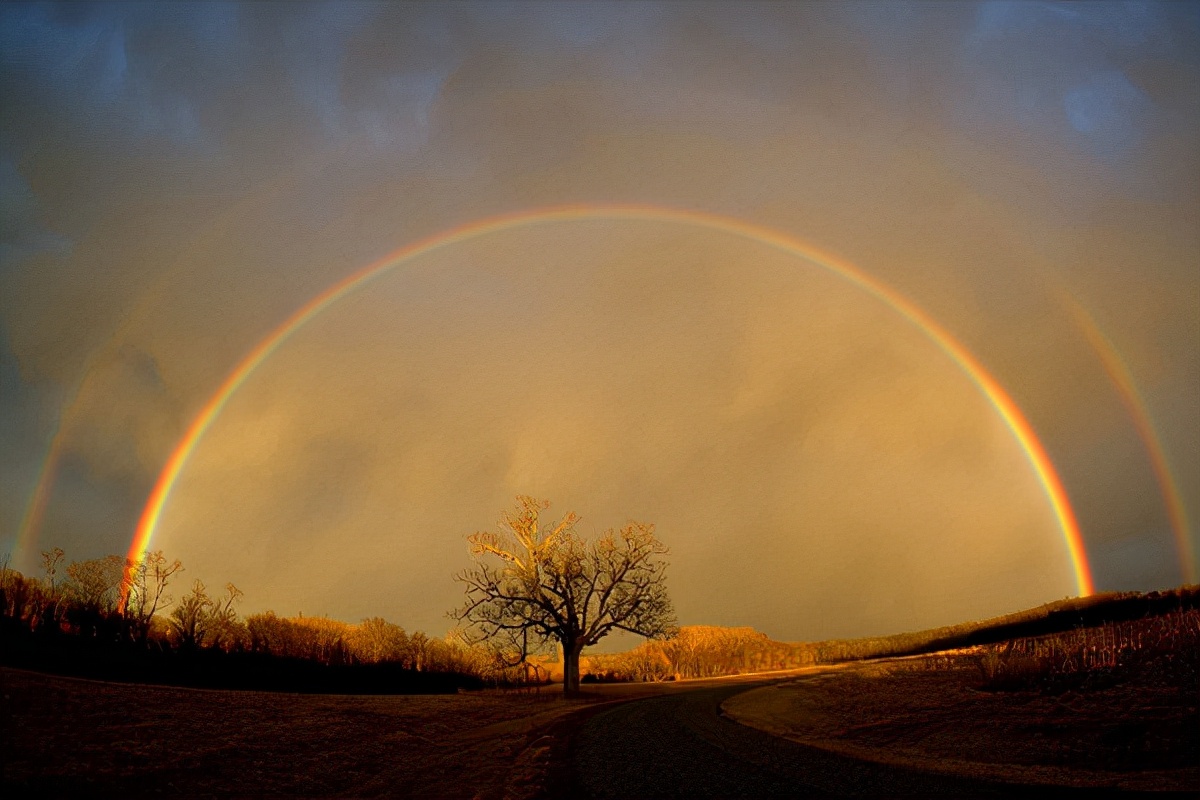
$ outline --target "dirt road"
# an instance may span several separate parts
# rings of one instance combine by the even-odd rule
[[[1030,787],[939,776],[861,761],[797,744],[733,722],[720,714],[720,704],[732,695],[762,686],[765,682],[700,688],[618,705],[588,718],[575,736],[571,754],[576,789],[594,799],[640,797],[797,797],[931,795],[954,796],[991,796],[1030,792]]]

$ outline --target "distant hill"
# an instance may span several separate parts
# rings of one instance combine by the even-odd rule
[[[821,663],[877,657],[912,655],[1006,641],[1010,639],[1040,636],[1076,629],[1160,615],[1173,610],[1188,610],[1200,607],[1200,585],[1188,585],[1176,589],[1146,593],[1133,592],[1103,593],[1081,598],[1069,598],[994,618],[889,636],[795,644],[812,650],[816,662]]]
[[[855,660],[923,654],[1053,634],[1166,614],[1178,610],[1191,610],[1200,606],[1200,586],[1185,586],[1177,589],[1143,594],[1136,592],[1110,593],[1063,600],[990,619],[889,636],[813,642],[780,642],[750,628],[724,628],[712,626],[684,626],[674,638],[664,641],[649,641],[625,653],[585,656],[580,668],[589,681],[667,680],[772,671]],[[542,664],[552,677],[556,673],[555,664],[548,660]]]

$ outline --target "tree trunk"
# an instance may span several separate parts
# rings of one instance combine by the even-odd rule
[[[564,692],[567,696],[578,694],[580,687],[579,662],[582,645],[576,642],[563,642],[563,664],[564,670],[563,674]]]

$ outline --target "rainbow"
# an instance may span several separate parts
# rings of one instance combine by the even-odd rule
[[[142,311],[159,303],[168,279],[185,259],[182,253],[171,268],[161,273],[157,281],[145,292],[133,310],[123,316],[119,329],[108,341],[105,347],[92,353],[70,401],[61,413],[39,473],[38,480],[28,502],[19,527],[13,552],[14,558],[20,559],[39,538],[43,521],[56,479],[60,462],[67,449],[69,434],[73,429],[80,403],[86,397],[104,359],[112,355],[124,341],[120,334]],[[226,208],[207,230],[194,238],[186,252],[193,251],[223,235],[230,224],[243,218],[248,207],[272,201],[293,186],[298,175],[304,170],[312,169],[312,165],[296,163],[286,172],[262,187],[260,192],[246,196]]]
[[[110,338],[106,347],[93,353],[89,358],[82,377],[76,387],[71,400],[60,414],[36,484],[21,520],[13,552],[14,557],[20,558],[37,540],[53,489],[59,464],[66,450],[69,433],[74,427],[80,401],[88,392],[98,373],[98,367],[106,357],[116,351],[121,341],[119,332]],[[156,295],[159,287],[155,286],[144,295],[135,312],[148,305]],[[121,327],[125,327],[131,317],[126,317]]]
[[[1130,417],[1148,456],[1164,502],[1176,547],[1183,579],[1188,583],[1196,583],[1196,566],[1185,506],[1168,464],[1161,438],[1158,434],[1147,408],[1128,367],[1113,344],[1101,330],[1092,316],[1084,307],[1064,292],[1062,298],[1079,328],[1099,358],[1105,372],[1115,388]]]
[[[472,221],[411,243],[354,272],[310,300],[249,351],[204,405],[170,456],[152,490],[133,537],[128,556],[131,563],[139,563],[147,551],[172,488],[200,439],[247,377],[292,334],[328,306],[401,263],[441,248],[504,230],[536,224],[578,220],[636,220],[693,225],[746,238],[816,263],[869,292],[916,325],[973,380],[1013,432],[1044,488],[1065,539],[1080,595],[1089,595],[1095,591],[1080,529],[1062,482],[1031,425],[1001,385],[963,345],[910,300],[848,263],[780,232],[765,227],[706,212],[645,205],[573,205],[526,210]]]
[[[42,467],[39,473],[39,478],[22,517],[15,542],[13,555],[19,558],[36,539],[36,534],[40,529],[53,486],[57,465],[61,457],[65,442],[66,414],[60,416]]]

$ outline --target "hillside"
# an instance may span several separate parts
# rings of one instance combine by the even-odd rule
[[[586,656],[581,669],[589,681],[625,681],[672,680],[790,669],[815,665],[884,657],[916,655],[1087,629],[1200,608],[1200,586],[1185,586],[1177,589],[1146,593],[1131,592],[1099,594],[1084,598],[1070,598],[989,619],[888,636],[814,642],[779,642],[751,628],[726,628],[711,626],[684,626],[675,638],[664,641],[649,641],[625,653]]]

